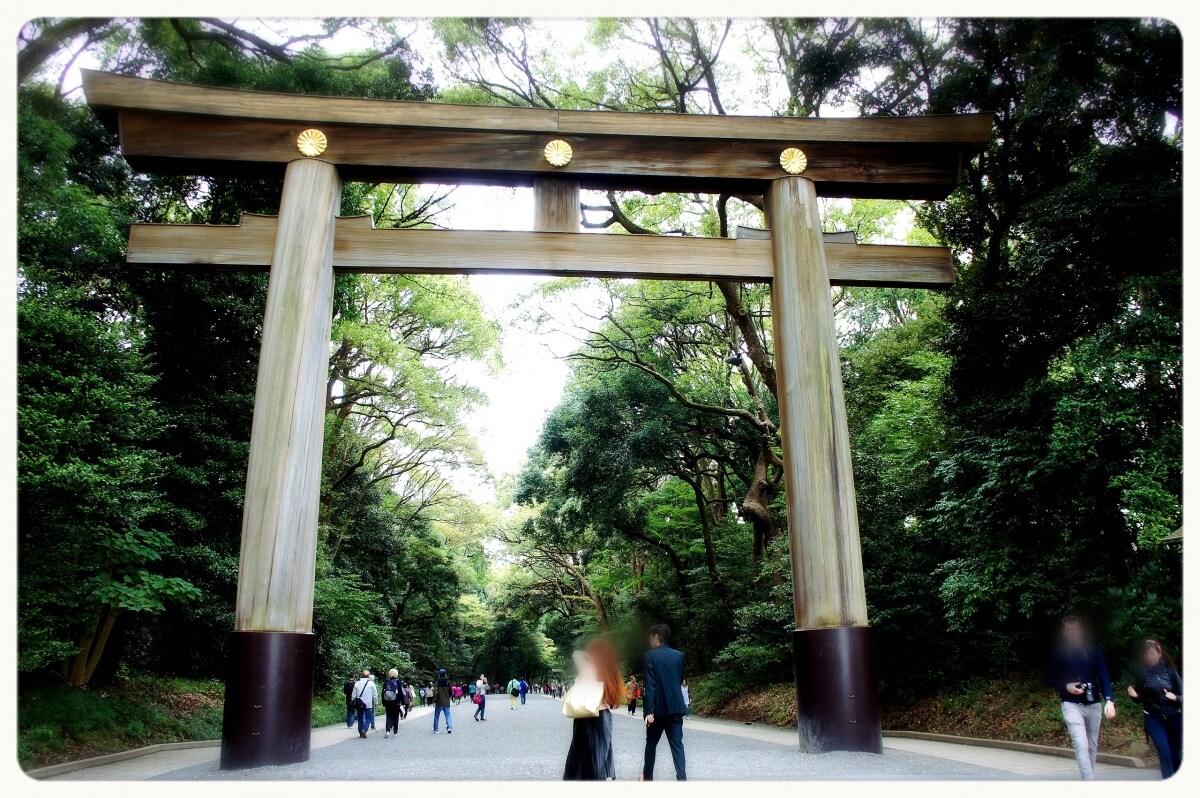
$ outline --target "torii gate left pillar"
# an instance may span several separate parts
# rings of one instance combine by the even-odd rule
[[[221,755],[221,769],[304,762],[309,759],[315,648],[312,620],[325,401],[323,389],[327,377],[334,288],[333,253],[336,217],[340,207],[341,181],[335,165],[316,159],[299,159],[287,164],[271,266],[257,381],[245,495],[235,621],[225,699]]]

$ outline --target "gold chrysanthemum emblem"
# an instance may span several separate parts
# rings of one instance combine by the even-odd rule
[[[573,155],[573,150],[569,143],[561,139],[557,139],[549,142],[544,149],[544,156],[546,161],[551,165],[555,167],[561,167],[570,163]]]
[[[300,133],[297,139],[296,145],[299,152],[306,157],[315,157],[321,155],[326,149],[328,144],[328,140],[325,134],[321,131],[317,129],[309,129]]]
[[[782,167],[787,173],[795,175],[799,174],[805,171],[808,163],[807,157],[803,151],[795,147],[791,147],[784,150],[781,154],[779,160]]]

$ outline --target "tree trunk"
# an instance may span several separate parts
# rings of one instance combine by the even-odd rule
[[[765,441],[756,460],[751,482],[743,499],[740,508],[743,516],[749,520],[754,530],[753,558],[758,561],[764,554],[771,539],[777,531],[768,507],[770,499],[770,483],[767,473],[769,462]]]
[[[114,625],[120,612],[120,608],[110,607],[105,613],[102,621],[98,618],[80,640],[79,651],[69,660],[64,663],[64,677],[68,684],[74,687],[82,687],[87,685],[100,662]]]
[[[713,583],[714,589],[725,609],[731,613],[732,609],[726,586],[722,580],[719,571],[715,552],[710,511],[698,477],[684,479],[692,486],[701,522],[705,556],[706,568]]]

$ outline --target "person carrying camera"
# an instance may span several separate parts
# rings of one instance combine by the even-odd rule
[[[1047,672],[1046,682],[1059,692],[1063,717],[1083,780],[1092,780],[1094,776],[1102,714],[1110,721],[1116,717],[1112,686],[1102,653],[1092,640],[1081,618],[1072,614],[1062,618],[1058,642],[1053,648]]]

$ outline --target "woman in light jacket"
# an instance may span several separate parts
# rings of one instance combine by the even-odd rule
[[[592,691],[600,694],[596,717],[577,717],[573,719],[573,733],[564,771],[564,780],[612,780],[616,778],[612,744],[612,721],[611,708],[625,703],[625,687],[619,671],[616,651],[607,639],[599,638],[590,642],[584,651],[576,651],[573,657],[578,676],[571,690]],[[567,704],[572,703],[568,695]]]

